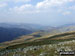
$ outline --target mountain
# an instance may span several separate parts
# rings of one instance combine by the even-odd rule
[[[10,43],[8,46],[4,45],[6,46],[1,46],[3,43],[1,44],[0,45],[0,56],[4,56],[2,55],[7,56],[5,55],[9,56],[13,56],[15,55],[22,56],[27,56],[25,55],[29,56],[33,55],[31,56],[37,56],[35,55],[40,56],[55,56],[53,55],[59,56],[60,52],[61,50],[61,52],[66,51],[64,52],[68,51],[72,51],[72,53],[75,49],[75,36],[74,38],[75,34],[75,30],[74,32],[70,32],[62,33],[50,36],[49,36],[46,38],[42,38],[33,40],[31,39],[33,41],[26,42],[15,44],[11,43],[13,44]]]
[[[56,27],[56,28],[55,27],[52,27],[50,28],[50,27],[46,27],[41,30],[39,30],[39,31],[32,33],[33,34],[27,35],[26,37],[25,35],[21,36],[19,39],[17,39],[17,44],[19,42],[20,39],[20,42],[24,41],[25,40],[25,41],[32,41],[35,40],[36,41],[37,39],[47,38],[54,35],[62,34],[62,36],[64,36],[64,34],[63,33],[66,33],[66,32],[72,32],[75,31],[75,24],[67,24],[59,27]],[[59,37],[59,39],[64,39],[64,38],[66,39],[67,37],[65,36],[64,38],[63,37],[61,38]],[[68,38],[71,38],[68,36]],[[65,37],[66,37],[66,38]],[[36,40],[35,39],[36,39]],[[15,41],[16,42],[16,41]]]
[[[9,53],[8,54],[9,56],[11,55],[9,54],[14,55],[14,53],[15,51],[15,54],[19,53],[17,54],[21,55],[25,53],[23,51],[28,50],[29,50],[29,52],[27,51],[25,55],[27,55],[27,53],[31,55],[32,53],[33,55],[33,50],[34,50],[34,54],[37,53],[41,52],[39,53],[41,53],[42,50],[43,52],[42,48],[45,49],[44,51],[45,51],[48,53],[49,49],[50,49],[50,52],[49,53],[52,52],[54,53],[51,53],[52,55],[53,56],[55,56],[53,54],[55,53],[55,50],[54,50],[56,47],[56,51],[57,50],[61,51],[59,50],[60,48],[61,50],[62,44],[66,51],[66,49],[65,47],[69,48],[69,50],[72,49],[74,50],[75,36],[75,24],[68,24],[58,27],[46,27],[48,26],[38,29],[40,30],[36,30],[36,31],[32,33],[27,35],[23,35],[13,40],[4,42],[2,43],[0,43],[0,47],[1,51],[7,52],[6,51],[8,50]],[[36,28],[34,27],[32,28],[36,29],[37,27]],[[7,29],[10,28],[11,29],[9,26]],[[51,48],[55,48],[54,49],[51,49]],[[47,49],[48,49],[48,51],[46,51]],[[25,28],[20,28],[23,29]],[[24,53],[20,53],[22,52],[23,52]],[[53,47],[54,45],[55,47]],[[12,52],[13,54],[11,54]],[[34,46],[34,49],[33,48]],[[30,49],[27,49],[28,48]],[[14,49],[14,52],[13,51]],[[16,52],[17,50],[17,53]],[[51,56],[51,55],[49,55],[50,56]]]
[[[0,42],[5,42],[5,41],[9,41],[17,38],[23,35],[27,35],[33,33],[33,32],[37,32],[37,31],[47,31],[48,29],[46,28],[46,26],[38,25],[38,24],[28,24],[26,23],[24,24],[24,23],[10,23],[10,24],[9,23],[0,23]],[[49,28],[52,28],[52,27],[49,27]],[[47,30],[46,29],[47,29]]]
[[[0,23],[0,27],[9,28],[20,28],[24,29],[31,30],[35,31],[40,30],[46,27],[47,26],[43,26],[38,24],[34,24],[22,23]]]
[[[75,24],[73,23],[71,24],[66,24],[59,27],[58,28],[60,32],[66,32],[71,31],[75,31]]]
[[[15,39],[20,36],[25,35],[32,33],[32,31],[26,29],[16,28],[6,28],[0,27],[0,42],[8,41],[11,40]]]
[[[40,36],[39,38],[35,38],[34,36],[22,36],[18,39],[13,40],[11,41],[5,42],[0,44],[0,46],[4,47],[8,47],[9,45],[9,49],[12,48],[10,49],[19,48],[23,47],[21,48],[28,46],[34,46],[38,45],[36,46],[41,45],[46,45],[44,44],[48,45],[46,44],[52,44],[66,41],[75,40],[75,31],[73,32],[69,32],[57,34],[51,35]],[[27,39],[27,37],[28,37],[28,38]]]
[[[69,24],[63,25],[59,27],[58,27],[44,26],[36,24],[28,24],[20,23],[22,24],[18,23],[20,24],[14,23],[10,23],[12,24],[6,23],[0,23],[0,38],[1,38],[0,42],[2,42],[12,40],[20,37],[21,36],[25,36],[26,35],[26,37],[24,38],[27,38],[23,40],[27,40],[26,39],[28,40],[30,38],[38,38],[50,35],[54,35],[55,34],[67,32],[71,31],[75,31],[75,24]]]

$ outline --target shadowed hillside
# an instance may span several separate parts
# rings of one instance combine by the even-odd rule
[[[11,40],[15,39],[20,36],[29,34],[33,32],[34,31],[27,30],[27,29],[15,28],[6,28],[0,27],[0,42],[10,41]]]

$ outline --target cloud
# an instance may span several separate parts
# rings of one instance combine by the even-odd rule
[[[22,13],[23,14],[27,14],[36,13],[34,12],[38,13],[39,11],[35,9],[35,7],[31,4],[25,4],[20,6],[16,6],[13,8],[9,8],[9,11],[12,12],[20,14]]]
[[[0,3],[0,9],[2,7],[6,7],[7,5],[7,3]]]
[[[1,2],[11,2],[9,1],[16,2],[30,2],[32,0],[4,0],[0,1]]]
[[[10,10],[21,11],[27,10],[28,9],[32,7],[32,5],[30,4],[26,4],[19,6],[15,6],[14,8],[10,8]]]
[[[58,21],[57,23],[60,22],[65,22],[63,20],[67,21],[66,20],[66,18],[72,18],[70,17],[74,18],[75,16],[74,17],[75,12],[75,8],[74,3],[75,0],[41,0],[41,3],[40,0],[36,1],[37,0],[33,0],[33,3],[32,0],[3,0],[5,1],[1,0],[0,3],[0,8],[3,8],[1,9],[0,10],[0,15],[1,19],[6,19],[7,22],[8,20],[12,22],[13,21],[19,21],[23,22],[21,21],[26,22],[32,22],[30,21],[37,23],[38,22],[42,23],[41,22],[43,23],[46,22],[47,19],[47,23],[52,23]],[[71,3],[72,1],[73,3],[74,4]]]
[[[32,0],[15,0],[13,1],[19,2],[23,1],[24,2],[30,2]]]
[[[70,11],[66,11],[66,12],[61,13],[64,15],[70,15],[72,13]]]
[[[9,10],[8,8],[9,13],[14,13],[12,14],[16,13],[21,14],[21,13],[25,14],[29,14],[36,13],[34,14],[39,13],[41,13],[48,12],[48,13],[56,11],[60,12],[61,11],[57,11],[60,9],[60,10],[64,10],[65,11],[65,9],[64,8],[67,3],[75,1],[73,0],[44,0],[40,2],[37,2],[36,5],[32,5],[34,4],[30,3],[31,4],[27,3],[23,4],[19,5],[18,6],[18,2],[30,2],[32,0],[8,0],[7,1],[8,1],[11,2],[9,1],[16,2],[17,4],[15,6],[11,7],[10,6],[9,4]],[[64,15],[71,14],[69,12],[63,12],[65,13],[61,12],[61,14],[63,13]],[[72,9],[74,7],[69,8]],[[5,0],[3,1],[6,1],[6,0]],[[1,7],[2,7],[2,6],[1,5]],[[62,7],[63,8],[61,8],[61,7]]]
[[[67,9],[75,10],[75,5],[71,6]]]
[[[36,7],[39,8],[45,8],[55,6],[60,6],[66,4],[68,2],[73,2],[75,0],[44,0],[44,1],[37,3]]]
[[[21,2],[30,2],[32,0],[11,0],[16,3]]]

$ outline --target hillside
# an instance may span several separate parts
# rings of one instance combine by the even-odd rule
[[[47,35],[48,37],[48,33],[50,35],[54,35],[55,34],[67,32],[71,31],[75,31],[75,24],[69,24],[63,25],[59,27],[58,27],[44,26],[36,24],[25,24],[21,23],[23,24],[18,23],[20,24],[16,23],[10,23],[12,24],[6,23],[0,23],[0,35],[1,39],[0,42],[10,41],[11,40],[18,38],[18,37],[31,34],[33,36],[34,34],[34,38],[37,37],[41,37]],[[28,35],[27,39],[30,38]],[[33,34],[33,32],[34,32],[34,33]],[[41,35],[43,36],[40,36]],[[22,37],[22,39],[23,39],[23,38]],[[24,38],[24,40],[25,40],[25,39]]]
[[[65,41],[74,40],[75,38],[75,32],[65,32],[67,33],[63,33],[52,35],[48,35],[42,36],[38,38],[35,38],[35,36],[23,36],[18,39],[11,41],[2,43],[1,45],[5,46],[3,45],[8,46],[10,47],[11,45],[12,49],[15,48],[23,47],[28,46],[35,45],[33,46],[38,45],[52,44],[61,42]],[[28,37],[30,38],[27,38]],[[22,40],[22,38],[23,38],[23,39]],[[26,39],[26,40],[25,41],[25,39]]]
[[[49,37],[57,34],[61,34],[61,33],[69,32],[69,31],[75,31],[75,24],[66,24],[66,25],[63,25],[59,27],[39,26],[39,25],[33,25],[33,24],[23,24],[23,25],[22,24],[4,24],[2,23],[2,24],[0,24],[1,27],[0,33],[1,35],[0,36],[1,38],[0,42],[3,42],[3,45],[5,45],[7,46],[11,44],[13,45],[13,44],[19,44],[20,43],[28,42],[28,41],[40,41],[36,39],[43,39],[43,38],[48,38]],[[52,38],[54,40],[54,39],[64,39],[65,37],[60,38],[59,36],[58,38]],[[66,37],[66,39],[69,37],[69,38],[72,38],[70,36]],[[37,28],[37,29],[40,29],[35,31],[35,29]],[[32,29],[34,29],[33,31]],[[12,40],[11,42],[10,40]],[[25,27],[25,26],[27,26]],[[36,26],[38,26],[36,27]],[[25,28],[27,28],[25,29]],[[15,39],[13,40],[13,39]],[[32,27],[33,27],[33,28]],[[27,29],[28,28],[28,29]],[[32,28],[32,29],[31,28]],[[42,29],[42,30],[41,30]],[[6,41],[6,42],[5,42]]]
[[[0,27],[0,42],[10,41],[11,40],[15,39],[20,36],[29,34],[33,32],[34,31],[27,30],[27,29],[15,28],[6,28]]]
[[[3,43],[0,44],[0,48],[1,50],[0,55],[3,55],[2,53],[4,53],[4,55],[9,55],[7,56],[20,55],[22,56],[27,55],[36,55],[34,56],[39,55],[37,56],[43,55],[41,56],[45,55],[50,56],[51,55],[52,56],[57,55],[58,56],[59,54],[59,52],[60,50],[71,51],[75,50],[74,46],[75,47],[74,43],[75,45],[75,32],[73,31],[70,32],[62,33],[57,34],[44,37],[36,38],[31,38],[27,40],[29,41],[26,42],[14,44],[13,42],[11,45],[11,42],[8,46],[4,47],[6,46],[1,46]],[[26,37],[25,35],[24,37]]]
[[[0,23],[0,36],[1,40],[0,38],[0,43],[3,42],[12,40],[17,38],[21,36],[30,34],[34,32],[41,31],[43,28],[44,32],[46,30],[46,26],[38,25],[39,24],[34,24],[20,23]],[[52,29],[54,27],[48,27]]]
[[[0,23],[0,27],[9,28],[18,28],[30,30],[35,31],[41,30],[47,27],[42,25],[37,24],[33,24],[23,23]],[[48,27],[52,29],[50,26]]]
[[[59,29],[60,32],[64,32],[75,31],[75,24],[74,23],[72,24],[66,24],[59,27],[56,28]]]

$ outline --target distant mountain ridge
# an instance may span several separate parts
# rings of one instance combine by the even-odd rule
[[[43,26],[35,24],[20,24],[12,23],[14,24],[10,23],[12,24],[6,23],[0,23],[0,42],[3,42],[12,40],[17,38],[23,35],[27,35],[40,30],[44,28],[46,26]]]
[[[32,24],[22,23],[0,23],[0,27],[9,28],[20,28],[30,30],[34,30],[32,31],[36,30],[34,31],[39,30],[45,28],[45,26],[40,25],[36,24]]]
[[[75,31],[75,24],[73,23],[71,24],[66,24],[59,27],[58,28],[60,32],[66,32],[71,31]]]

